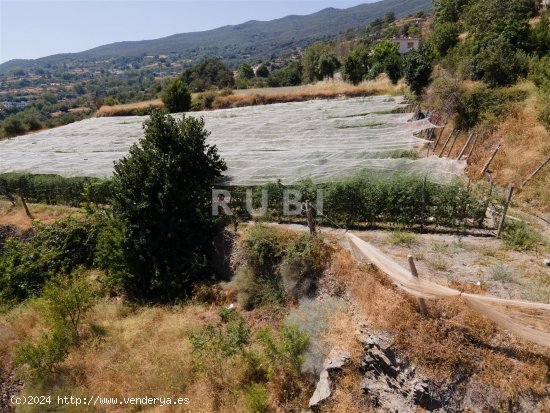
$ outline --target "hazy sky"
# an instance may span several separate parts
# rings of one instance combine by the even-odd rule
[[[32,1],[22,0],[0,0],[0,63],[15,58],[35,58],[63,52],[76,52],[118,41],[152,39],[179,33],[206,30],[229,24],[238,24],[250,20],[270,20],[292,14],[308,14],[328,7],[343,8],[375,1],[371,0],[300,0],[296,1],[270,0],[241,1],[235,0],[174,0],[170,1],[158,0],[71,0],[61,1],[39,0]]]

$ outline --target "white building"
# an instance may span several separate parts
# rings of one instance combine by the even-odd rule
[[[408,53],[410,50],[414,49],[418,49],[419,45],[419,39],[417,38],[395,38],[391,40],[399,46],[399,52],[402,54]]]

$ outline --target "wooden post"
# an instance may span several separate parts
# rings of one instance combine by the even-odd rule
[[[454,134],[456,130],[454,129],[453,129],[450,134],[445,143],[442,150],[441,151],[439,155],[441,157],[447,146],[450,140]]]
[[[471,141],[474,135],[474,132],[471,132],[465,144],[459,154],[457,158],[457,160],[460,160],[461,156],[462,157]]]
[[[501,146],[501,144],[499,143],[484,166],[481,171],[481,175],[483,175],[488,169],[490,165],[490,164],[495,157]]]
[[[450,157],[453,149],[457,140],[458,136],[460,135],[460,131],[457,131],[454,138],[452,142],[452,144],[449,150],[447,157],[448,158]]]
[[[23,206],[25,210],[25,212],[29,219],[34,219],[34,218],[29,209],[25,200],[24,196],[20,193],[19,195]]]
[[[418,278],[418,273],[412,256],[408,254],[408,261],[410,268],[411,274],[412,272],[413,277]],[[427,314],[427,309],[426,304],[424,298],[418,298],[419,307],[420,309],[420,313],[424,316],[428,315]]]
[[[476,134],[474,134],[475,136],[474,140],[472,144],[472,146],[468,154],[466,160],[466,162],[467,164],[472,154],[475,147],[478,139],[478,135]]]
[[[310,230],[310,234],[312,234],[316,233],[315,221],[314,221],[312,208],[311,204],[309,200],[306,200],[306,212],[309,230]]]
[[[550,155],[531,175],[523,181],[521,186],[523,187],[524,186],[536,175],[540,172],[545,165],[550,162]]]
[[[497,234],[497,238],[500,238],[502,232],[504,228],[506,217],[511,199],[513,194],[514,186],[515,185],[509,185],[508,193],[507,198],[501,218],[498,228]]]
[[[441,131],[438,136],[435,142],[434,146],[433,150],[434,148],[434,152],[435,154],[435,150],[444,132],[445,128],[445,125],[441,130]]]

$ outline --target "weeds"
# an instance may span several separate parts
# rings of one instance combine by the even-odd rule
[[[502,239],[505,245],[517,251],[525,251],[534,249],[538,244],[542,242],[542,236],[523,222],[511,221],[506,224],[506,225],[502,235]]]
[[[441,254],[437,253],[437,254],[430,255],[432,256],[426,260],[428,267],[433,270],[440,271],[448,271],[450,268],[450,264]]]
[[[418,243],[418,237],[416,234],[409,232],[397,231],[393,231],[390,233],[389,240],[390,244],[395,245],[404,245],[410,247]]]
[[[506,283],[515,282],[517,278],[517,273],[511,268],[499,262],[493,265],[489,270],[489,274],[494,281],[498,281]]]

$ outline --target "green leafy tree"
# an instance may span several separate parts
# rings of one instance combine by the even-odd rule
[[[261,64],[256,70],[256,76],[262,78],[267,78],[269,75],[269,70],[265,64]]]
[[[184,112],[189,110],[191,105],[191,95],[186,85],[181,79],[177,78],[172,81],[166,85],[162,93],[161,98],[167,110],[172,113],[177,112]]]
[[[429,84],[432,71],[432,58],[430,50],[426,46],[422,45],[418,50],[412,50],[406,55],[404,65],[404,75],[409,87],[417,96],[421,95],[423,89]]]
[[[302,67],[300,62],[291,62],[288,66],[272,71],[268,80],[268,85],[272,87],[291,86],[296,86],[302,84]]]
[[[213,87],[222,88],[229,88],[233,87],[235,83],[232,71],[220,60],[210,58],[203,61],[188,69],[183,72],[182,77],[185,82],[193,92],[201,92]]]
[[[344,78],[355,84],[357,84],[364,80],[369,70],[369,50],[367,46],[363,44],[356,45],[345,60],[344,65]]]
[[[435,19],[437,23],[452,22],[454,23],[458,22],[464,9],[467,7],[471,0],[435,0]]]
[[[544,57],[541,59],[535,59],[531,66],[530,71],[530,78],[540,90],[550,96],[550,55]]]
[[[115,163],[113,182],[113,208],[116,216],[122,223],[124,230],[123,253],[129,268],[129,275],[122,280],[125,288],[131,296],[160,300],[169,300],[184,296],[194,282],[207,274],[207,259],[213,239],[220,229],[211,212],[211,187],[227,168],[217,151],[217,147],[205,144],[209,133],[204,128],[204,120],[184,116],[179,121],[160,111],[155,111],[145,123],[145,137],[130,149],[130,155]]]
[[[535,52],[540,56],[544,56],[550,52],[550,12],[546,9],[541,15],[540,19],[533,28],[533,47]]]
[[[333,47],[330,43],[324,42],[318,42],[307,48],[302,59],[303,73],[304,78],[307,82],[311,82],[323,80],[326,77],[332,77],[334,72],[340,65],[338,60],[335,55]]]
[[[238,75],[238,77],[242,79],[251,79],[255,77],[254,71],[250,65],[246,63],[244,63],[239,66]]]
[[[371,70],[370,77],[376,77],[381,72],[386,73],[390,79],[392,83],[396,84],[402,75],[402,57],[399,51],[399,46],[393,42],[387,40],[383,40],[375,45],[372,49],[370,57],[373,65],[374,70]]]
[[[436,25],[432,35],[430,38],[430,42],[439,56],[442,57],[446,56],[448,51],[458,43],[459,39],[459,28],[457,24],[452,22],[443,22]]]

